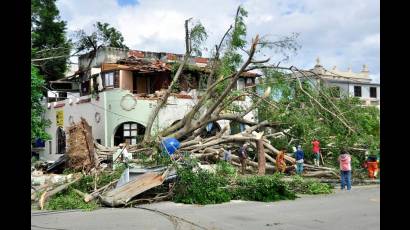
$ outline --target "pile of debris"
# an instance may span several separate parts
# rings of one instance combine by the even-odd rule
[[[38,202],[38,206],[42,209],[49,198],[68,188],[74,183],[78,182],[82,177],[91,175],[96,178],[104,172],[113,171],[118,163],[125,164],[126,167],[121,176],[98,188],[95,181],[94,191],[81,191],[74,189],[83,198],[84,202],[89,202],[98,197],[102,204],[113,207],[127,205],[140,202],[151,202],[163,200],[171,197],[175,180],[177,176],[175,169],[169,166],[144,167],[140,165],[141,159],[131,159],[141,154],[151,158],[156,154],[162,154],[153,148],[137,145],[114,147],[107,147],[94,142],[91,128],[84,118],[78,123],[68,128],[68,152],[45,170],[38,169],[32,171],[32,201]],[[212,170],[212,165],[224,157],[224,149],[237,149],[245,142],[250,144],[250,148],[257,150],[257,160],[248,159],[247,173],[265,175],[265,170],[274,173],[276,170],[274,158],[279,151],[271,145],[268,139],[256,131],[256,127],[250,127],[243,132],[233,135],[227,135],[225,128],[215,136],[204,138],[198,137],[192,140],[186,140],[179,143],[172,153],[165,154],[178,164],[179,160],[187,157],[199,159],[200,168]],[[321,178],[338,179],[338,175],[334,169],[306,164],[304,176]],[[47,173],[58,166],[62,166],[75,172],[82,172],[66,175]],[[295,169],[295,158],[286,155],[285,160],[287,164],[286,173],[293,174]],[[232,153],[230,164],[240,168],[240,158]],[[167,149],[163,140],[160,149]],[[153,188],[164,188],[157,191]]]
[[[89,192],[72,189],[83,198],[84,202],[88,203],[98,197],[103,205],[104,204],[111,207],[129,204],[132,199],[139,195],[139,199],[131,202],[150,201],[157,201],[170,197],[172,189],[165,189],[165,193],[144,194],[151,189],[163,185],[165,181],[168,183],[162,187],[168,188],[172,188],[172,183],[176,177],[176,171],[169,167],[153,167],[149,168],[136,165],[133,166],[127,157],[128,153],[126,144],[121,148],[117,147],[111,148],[103,146],[95,142],[92,137],[92,131],[85,119],[81,118],[80,122],[68,128],[68,152],[50,165],[37,164],[37,167],[32,167],[32,182],[31,198],[32,202],[37,203],[40,209],[44,209],[46,202],[55,195],[67,189],[72,185],[88,175],[94,177],[94,190]],[[116,171],[112,170],[118,162],[127,165],[120,178],[114,179],[106,184],[98,188],[97,183],[98,177],[103,174],[112,174]],[[67,175],[61,174],[49,173],[56,170],[63,168],[77,173],[72,173]],[[112,167],[107,167],[109,163]]]

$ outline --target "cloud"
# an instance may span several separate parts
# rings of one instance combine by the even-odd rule
[[[115,0],[57,0],[62,19],[67,21],[68,32],[80,29],[89,29],[97,21],[107,22],[116,27],[124,36],[126,44],[133,49],[184,53],[184,20],[191,17],[200,20],[208,31],[209,37],[206,46],[211,48],[216,44],[232,22],[238,5],[242,3],[249,14],[246,19],[249,40],[257,34],[262,35],[270,34],[273,39],[280,35],[288,35],[294,32],[300,33],[298,40],[302,48],[285,64],[298,66],[302,68],[312,68],[315,63],[315,58],[319,56],[323,65],[328,68],[337,65],[339,69],[347,69],[350,65],[354,71],[360,71],[363,64],[367,64],[371,73],[375,76],[380,76],[380,1],[376,0],[336,0],[332,1],[324,0],[230,0],[223,1],[215,0],[193,1],[140,0],[135,4],[120,4]],[[266,51],[266,56],[273,56],[275,60],[280,60],[280,56],[271,51]]]

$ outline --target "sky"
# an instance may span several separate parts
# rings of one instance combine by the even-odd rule
[[[67,31],[69,35],[80,29],[91,32],[93,24],[97,21],[106,22],[118,29],[124,37],[126,45],[132,49],[160,52],[184,53],[184,20],[192,17],[196,21],[200,21],[205,27],[209,36],[205,44],[209,51],[221,38],[233,20],[238,6],[242,5],[248,12],[248,16],[245,21],[247,26],[247,37],[249,41],[258,34],[273,40],[295,33],[299,34],[297,41],[301,48],[285,62],[280,63],[285,66],[294,66],[304,69],[310,69],[315,65],[317,56],[325,68],[330,69],[336,65],[338,70],[346,71],[350,66],[353,72],[361,71],[363,64],[367,65],[372,79],[376,82],[380,82],[380,0],[228,0],[180,0],[176,1],[158,0],[57,0],[57,5],[60,11],[61,19],[67,21]],[[271,58],[271,62],[277,63],[284,57],[270,49],[262,53]],[[210,55],[205,51],[204,56]]]

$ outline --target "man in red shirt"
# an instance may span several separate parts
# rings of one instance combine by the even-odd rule
[[[319,166],[320,158],[320,142],[316,139],[315,139],[311,142],[313,146],[313,150],[312,150],[314,154],[314,164],[317,166]]]

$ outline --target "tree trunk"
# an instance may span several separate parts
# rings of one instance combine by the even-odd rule
[[[50,191],[47,191],[42,194],[40,199],[39,201],[39,205],[42,211],[44,207],[44,205],[49,198],[62,191],[66,189],[72,184],[76,182],[82,178],[82,176],[79,177],[71,182],[61,185]]]
[[[191,51],[190,53],[189,40],[188,20],[185,20],[185,30],[186,34],[185,38],[186,42],[186,52],[184,56],[184,60],[183,61],[179,67],[174,77],[165,94],[162,98],[160,98],[155,108],[151,113],[150,117],[148,119],[146,130],[145,130],[143,142],[148,143],[151,139],[151,132],[152,126],[161,108],[165,105],[174,85],[175,85],[179,78],[182,73],[184,67],[188,61],[190,56]]]
[[[263,144],[263,140],[261,139],[257,141],[258,157],[258,175],[265,175],[265,170],[266,172],[265,166],[266,162],[264,148]]]

